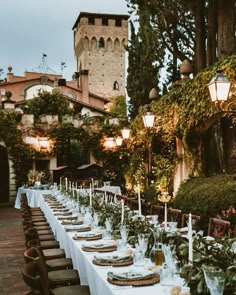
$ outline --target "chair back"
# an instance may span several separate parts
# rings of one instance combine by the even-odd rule
[[[193,226],[194,228],[195,226],[195,230],[198,226],[199,222],[201,218],[201,216],[199,215],[190,215],[192,216]],[[187,226],[187,223],[189,218],[189,214],[182,214],[182,219],[181,226],[182,228]]]
[[[23,269],[21,270],[21,274],[23,279],[27,286],[31,289],[32,293],[29,294],[40,294],[39,288],[40,290],[39,275],[38,268],[37,268],[35,260],[30,262],[24,265]]]
[[[27,249],[26,249],[24,253],[24,259],[26,263],[28,263],[32,261],[36,261],[36,260],[38,256],[38,254],[36,250],[35,251],[36,247],[31,247]]]
[[[230,222],[225,220],[215,218],[211,218],[209,219],[208,232],[208,236],[219,237],[228,235],[228,231],[230,227]]]
[[[158,222],[161,223],[164,221],[164,207],[159,205],[151,205],[150,214],[151,215],[158,215]]]
[[[168,208],[167,213],[167,221],[170,222],[178,222],[178,226],[182,225],[181,224],[181,220],[182,210],[172,208]]]

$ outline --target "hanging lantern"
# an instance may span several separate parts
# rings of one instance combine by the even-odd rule
[[[221,69],[218,69],[216,74],[211,80],[209,84],[207,85],[209,90],[211,100],[213,101],[211,102],[217,102],[221,103],[228,100],[226,99],[228,99],[232,83],[229,80],[226,75],[223,75]]]
[[[44,149],[42,150],[48,149],[49,143],[49,141],[47,137],[39,137],[38,140],[38,144],[40,149]]]
[[[105,138],[104,145],[105,149],[113,149],[116,145],[115,141],[113,137],[107,137],[109,138]]]
[[[119,137],[116,137],[115,141],[116,145],[117,146],[121,146],[123,141],[123,138],[121,136],[117,136]]]
[[[146,113],[146,114],[142,116],[144,124],[145,127],[148,128],[152,128],[154,126],[155,116],[153,113],[149,112]]]
[[[131,130],[129,128],[125,127],[121,130],[121,132],[123,139],[129,139]]]

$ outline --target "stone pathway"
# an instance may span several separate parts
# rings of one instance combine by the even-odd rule
[[[20,210],[10,207],[0,207],[0,295],[23,295],[27,294],[28,288],[24,282],[21,275],[21,270],[25,264],[24,260],[23,255],[25,248],[25,242],[23,230],[22,226],[22,222]]]

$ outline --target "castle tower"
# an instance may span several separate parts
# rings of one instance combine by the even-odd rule
[[[108,98],[121,95],[125,96],[125,52],[124,45],[127,45],[128,41],[128,15],[109,14],[105,14],[81,12],[76,21],[73,27],[74,33],[74,50],[77,63],[77,70],[79,73],[84,70],[88,70],[89,92]]]

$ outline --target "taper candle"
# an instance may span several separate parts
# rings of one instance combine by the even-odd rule
[[[188,256],[188,260],[191,265],[193,261],[193,244],[192,229],[192,216],[190,212],[189,216],[188,225],[188,240],[189,242],[188,249],[189,247],[188,251],[189,249]]]

